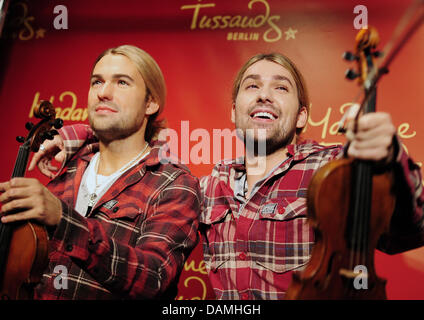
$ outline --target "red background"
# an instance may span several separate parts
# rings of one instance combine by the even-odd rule
[[[30,113],[35,97],[52,100],[55,107],[74,112],[74,121],[67,119],[66,124],[78,122],[85,107],[92,65],[98,54],[107,48],[124,44],[131,44],[141,47],[154,57],[164,73],[168,90],[167,102],[163,116],[167,118],[169,126],[180,133],[181,121],[189,121],[189,133],[198,128],[206,129],[212,138],[212,129],[233,129],[230,119],[231,97],[231,84],[239,68],[251,56],[260,52],[280,51],[294,60],[306,78],[312,104],[312,115],[305,136],[327,143],[344,142],[344,138],[330,133],[331,126],[341,118],[340,106],[352,100],[359,91],[355,83],[344,80],[344,71],[352,65],[341,59],[342,52],[354,49],[355,28],[353,8],[360,3],[352,0],[339,1],[239,0],[159,0],[155,1],[139,0],[113,1],[99,0],[41,1],[14,1],[10,6],[14,15],[8,18],[1,45],[0,78],[0,104],[2,148],[0,178],[3,182],[10,177],[18,145],[14,137],[26,134],[24,123],[32,119]],[[424,28],[421,28],[391,65],[390,72],[379,84],[377,109],[390,113],[411,156],[421,164],[424,155],[420,142],[423,138],[423,78]],[[424,299],[424,249],[417,249],[402,254],[391,256],[376,252],[376,266],[379,274],[388,279],[387,291],[390,299]],[[393,0],[361,1],[368,8],[368,23],[379,30],[382,46],[388,42],[400,18],[410,2]],[[178,299],[195,299],[214,298],[202,262],[201,248],[199,245],[190,257],[181,278]],[[227,16],[255,17],[265,14],[265,2],[277,28],[267,35],[274,38],[281,34],[277,41],[267,42],[264,38],[264,33],[272,27],[267,23],[257,28],[226,27],[213,29],[200,27],[201,17]],[[65,5],[68,12],[68,30],[55,30],[53,23],[58,14],[52,13],[56,5]],[[214,165],[210,163],[187,164],[196,176],[207,175]],[[228,34],[233,32],[257,33],[257,40],[227,40]],[[182,5],[215,5],[200,9],[196,27],[191,29],[194,9],[182,9]],[[286,30],[297,30],[293,37],[286,39]],[[39,177],[44,183],[48,180],[35,172],[29,176]],[[199,141],[184,141],[179,143],[188,143],[191,148]],[[324,122],[318,124],[328,114],[327,128]],[[183,135],[178,135],[182,139],[189,139]],[[252,10],[247,6],[252,1]]]

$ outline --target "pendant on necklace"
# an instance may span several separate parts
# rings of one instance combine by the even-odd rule
[[[96,200],[97,196],[96,193],[92,193],[91,195],[90,193],[89,200],[89,206],[92,206]]]
[[[86,215],[87,217],[91,211],[91,208],[92,210],[94,203],[95,205],[95,201],[97,197],[96,193],[92,193],[91,195],[90,193],[88,204]]]

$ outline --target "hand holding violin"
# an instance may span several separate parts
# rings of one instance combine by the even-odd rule
[[[386,163],[392,162],[394,155],[393,138],[396,133],[396,129],[392,121],[390,114],[383,112],[376,112],[372,113],[368,113],[359,118],[357,125],[357,131],[355,135],[353,132],[353,122],[348,128],[346,136],[350,142],[348,150],[348,156],[363,160],[383,161]]]
[[[3,204],[1,210],[2,215],[5,214],[1,219],[1,223],[8,223],[18,221],[33,219],[47,226],[54,226],[58,224],[62,215],[62,206],[61,201],[57,198],[44,186],[36,179],[28,178],[14,178],[9,181],[0,183],[0,202]]]
[[[63,142],[63,140],[60,135],[55,135],[53,140],[48,140],[44,141],[43,145],[43,149],[41,149],[33,155],[33,157],[29,165],[28,170],[29,171],[33,170],[35,167],[37,165],[41,173],[50,178],[51,180],[55,175],[58,168],[53,166],[51,162],[53,159],[60,163],[64,161],[66,157]]]

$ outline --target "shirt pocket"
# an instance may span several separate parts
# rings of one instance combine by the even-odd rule
[[[230,258],[229,254],[231,251],[230,244],[228,240],[228,234],[230,231],[232,220],[232,213],[230,208],[225,205],[216,205],[209,210],[202,222],[206,230],[206,240],[204,244],[204,258],[207,268],[212,272],[217,272],[219,268],[225,264]]]
[[[107,207],[109,206],[104,205],[99,208],[99,211],[105,215],[110,219],[113,220],[117,219],[130,221],[134,221],[137,217],[144,216],[144,213],[141,208],[134,203],[132,204],[128,204],[128,203],[122,206],[121,207],[117,201],[113,206]]]
[[[259,218],[253,221],[249,234],[249,244],[252,255],[252,259],[259,269],[265,269],[277,273],[283,273],[304,267],[309,260],[313,243],[313,232],[308,224],[306,214],[306,198],[291,197],[289,198],[271,199],[263,204],[259,209]]]
[[[108,207],[104,205],[98,208],[92,217],[93,217],[99,220],[107,235],[133,247],[135,247],[141,232],[141,227],[147,216],[138,204],[139,203],[126,203],[121,206],[119,202],[111,206]]]
[[[284,221],[300,217],[306,217],[307,213],[306,202],[306,198],[296,197],[288,197],[290,198],[273,199],[269,200],[262,205],[259,209],[259,220],[263,220]]]

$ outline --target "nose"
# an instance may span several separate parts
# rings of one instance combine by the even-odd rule
[[[257,102],[266,103],[271,103],[273,102],[272,95],[270,88],[266,86],[262,86],[258,92]]]
[[[110,82],[107,81],[103,83],[103,85],[99,89],[97,93],[98,97],[100,101],[108,100],[112,100],[113,96],[113,84]]]

